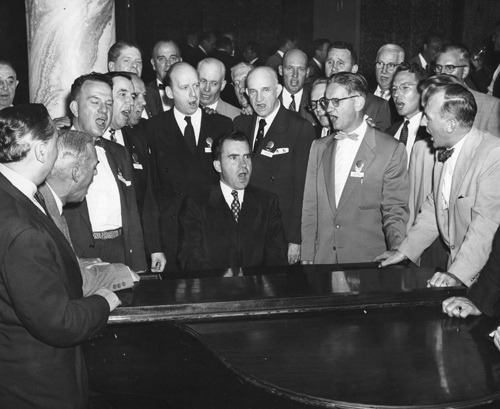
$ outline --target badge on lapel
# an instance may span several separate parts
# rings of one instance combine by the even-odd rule
[[[274,147],[274,142],[270,141],[266,144],[266,146],[261,152],[261,154],[270,158],[274,157],[273,156],[272,148]]]
[[[133,164],[133,168],[136,169],[143,170],[143,167],[139,160],[137,153],[133,153],[132,156]]]
[[[212,151],[211,146],[212,148],[213,140],[211,137],[208,137],[206,140],[207,147],[206,145],[205,149],[205,153],[211,153]]]
[[[356,162],[354,171],[351,171],[350,176],[356,178],[361,178],[361,184],[364,177],[364,174],[363,169],[364,165],[363,161],[360,160]]]

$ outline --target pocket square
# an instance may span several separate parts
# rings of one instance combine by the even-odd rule
[[[274,151],[273,154],[274,155],[284,154],[289,152],[289,148],[285,148],[287,147],[283,148],[279,148]]]

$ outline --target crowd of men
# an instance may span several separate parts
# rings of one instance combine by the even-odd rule
[[[145,56],[135,42],[119,41],[108,50],[108,73],[87,73],[75,79],[69,97],[70,118],[51,119],[43,104],[12,105],[18,80],[12,64],[0,60],[0,322],[0,407],[84,407],[88,390],[79,342],[102,331],[110,312],[121,303],[114,291],[132,286],[139,272],[186,271],[294,264],[334,264],[378,261],[382,267],[408,259],[437,270],[427,285],[435,287],[463,285],[469,287],[468,297],[454,297],[443,302],[443,310],[451,316],[500,313],[500,235],[500,99],[500,66],[496,69],[487,94],[475,89],[470,78],[472,60],[466,47],[428,36],[419,54],[409,59],[398,44],[383,44],[374,58],[375,85],[371,88],[359,70],[357,55],[351,43],[317,39],[310,60],[291,34],[283,36],[278,50],[264,62],[257,43],[245,44],[240,58],[235,55],[234,35],[189,34],[184,51],[171,39],[162,39],[153,46],[150,62],[157,78],[146,85],[141,78]],[[500,23],[493,38],[496,51],[500,51]],[[95,278],[97,273],[114,277],[106,284]],[[494,337],[500,350],[500,331]]]

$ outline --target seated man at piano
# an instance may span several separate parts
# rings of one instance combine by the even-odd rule
[[[209,186],[187,197],[179,213],[180,235],[178,258],[181,269],[185,271],[208,269],[230,268],[237,271],[241,267],[280,265],[287,265],[287,244],[284,237],[277,196],[272,193],[253,186],[248,186],[252,171],[251,151],[244,133],[237,131],[228,131],[214,141],[212,148],[213,164],[215,169],[220,175],[220,184]]]

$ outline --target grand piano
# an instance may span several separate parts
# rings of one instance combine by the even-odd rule
[[[374,263],[350,265],[299,266],[173,274],[148,275],[132,289],[118,293],[124,304],[111,314],[105,333],[88,341],[84,347],[90,380],[92,408],[417,408],[500,408],[500,353],[488,335],[498,323],[484,316],[461,319],[447,317],[441,310],[441,302],[447,297],[465,294],[465,288],[426,288],[427,281],[435,271],[406,264],[379,269]]]

